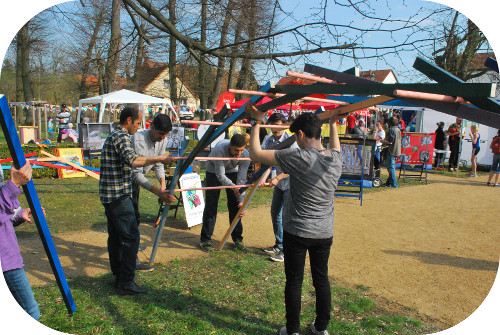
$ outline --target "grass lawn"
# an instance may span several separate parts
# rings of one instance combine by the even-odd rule
[[[118,296],[111,286],[112,278],[110,274],[94,278],[78,278],[68,281],[78,309],[73,316],[68,316],[57,286],[46,286],[34,288],[34,293],[42,312],[41,323],[59,331],[77,334],[245,334],[253,335],[264,334],[276,334],[285,321],[284,296],[284,275],[283,264],[269,261],[267,257],[254,250],[239,252],[229,250],[214,253],[197,259],[175,260],[165,265],[157,264],[154,272],[138,274],[138,282],[147,286],[150,290],[149,294],[137,296]],[[364,287],[354,289],[342,287],[332,284],[333,315],[329,328],[330,334],[423,334],[438,331],[436,327],[419,320],[415,311],[399,306],[396,311],[388,302],[378,302],[369,296],[369,289]],[[314,320],[314,292],[309,275],[306,275],[303,289],[302,332],[306,334],[305,327]]]

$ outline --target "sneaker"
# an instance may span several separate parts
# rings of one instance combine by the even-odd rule
[[[139,271],[145,272],[149,272],[154,270],[154,268],[145,263],[140,262],[137,258],[136,260],[136,270]]]
[[[493,187],[500,187],[500,184],[494,184]]]
[[[327,330],[320,331],[316,330],[314,323],[314,322],[310,324],[310,329],[312,334],[319,335],[327,335],[329,334]]]
[[[284,262],[284,253],[280,251],[279,253],[272,255],[270,257],[271,260],[277,262]]]
[[[487,186],[491,186],[492,184],[489,182],[487,182]]]
[[[245,250],[245,247],[242,241],[235,241],[234,244],[234,249],[242,251]]]
[[[209,253],[214,251],[214,248],[211,241],[207,241],[205,242],[201,242],[200,245],[201,250],[205,252]]]
[[[299,333],[288,333],[287,330],[286,326],[283,326],[280,330],[279,335],[299,335]]]
[[[282,250],[275,246],[273,246],[271,247],[261,249],[266,253],[272,255],[279,253]]]
[[[147,294],[148,292],[148,288],[137,285],[133,280],[132,282],[126,283],[120,283],[118,287],[118,293],[121,295],[130,295],[143,294]]]

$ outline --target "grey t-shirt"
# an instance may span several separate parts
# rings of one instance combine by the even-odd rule
[[[131,138],[131,142],[134,149],[139,156],[152,157],[161,155],[165,153],[167,149],[167,139],[157,142],[153,142],[149,135],[150,129],[138,131]],[[146,176],[149,171],[153,169],[158,180],[165,178],[165,172],[163,163],[162,162],[142,167],[132,168],[132,176],[133,182],[148,190],[150,190],[153,184],[148,180]]]
[[[327,150],[325,155],[312,148],[302,149],[289,149],[275,151],[275,157],[284,172],[290,175],[290,195],[283,211],[283,228],[286,232],[305,238],[323,239],[333,237],[334,211],[334,195],[341,172],[342,166],[342,156],[339,150]]]

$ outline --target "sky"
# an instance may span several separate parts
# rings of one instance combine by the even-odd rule
[[[0,57],[3,58],[12,39],[25,22],[41,11],[63,1],[57,0],[5,0],[1,3],[0,38]],[[437,334],[444,335],[452,335],[479,334],[483,335],[498,334],[498,312],[500,308],[500,280],[497,272],[497,278],[492,290],[483,303],[471,316],[456,326]],[[460,11],[474,21],[485,34],[494,50],[500,50],[500,32],[498,25],[500,4],[498,0],[440,0],[440,3],[451,6]],[[0,328],[3,334],[20,334],[33,333],[45,335],[61,334],[36,322],[21,310],[6,287],[4,279],[0,275]],[[325,67],[335,68],[330,64],[325,64]],[[411,0],[407,2],[417,2],[418,1]],[[298,7],[298,12],[303,7]],[[393,11],[398,11],[397,6]],[[307,2],[303,1],[301,6]]]

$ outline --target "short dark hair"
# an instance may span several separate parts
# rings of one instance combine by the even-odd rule
[[[399,121],[397,117],[393,116],[394,117],[391,117],[389,121],[389,125],[392,127],[397,126],[399,123]]]
[[[172,124],[171,120],[169,116],[165,114],[159,114],[154,117],[152,124],[154,125],[154,129],[163,132],[167,133],[171,131],[172,129]]]
[[[244,136],[240,134],[234,134],[231,139],[230,141],[230,145],[233,147],[241,148],[246,146],[246,141]]]
[[[127,107],[123,109],[120,114],[120,124],[123,125],[125,124],[129,116],[130,117],[132,118],[132,121],[134,121],[139,118],[139,111],[137,108],[131,107]]]
[[[273,113],[268,119],[268,121],[267,121],[269,124],[279,122],[277,121],[281,121],[283,124],[286,123],[286,119],[284,115],[280,113]]]
[[[321,135],[321,130],[322,122],[316,114],[308,112],[309,113],[304,113],[299,115],[293,122],[289,128],[291,132],[296,133],[300,130],[304,133],[307,138],[320,139]]]

